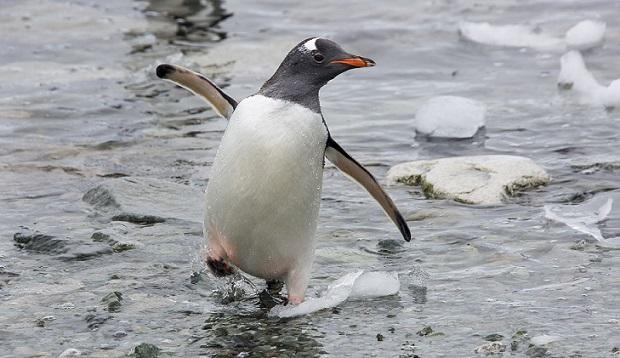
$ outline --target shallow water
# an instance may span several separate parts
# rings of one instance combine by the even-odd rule
[[[0,18],[2,32],[0,69],[0,356],[56,356],[70,347],[92,356],[124,356],[142,342],[158,345],[164,355],[324,355],[452,357],[471,356],[490,334],[502,334],[508,355],[603,357],[620,345],[620,251],[599,248],[584,235],[564,225],[545,221],[543,206],[550,203],[580,203],[594,196],[612,196],[620,206],[619,157],[620,119],[617,111],[588,106],[555,87],[561,53],[482,46],[459,40],[456,30],[460,20],[532,24],[559,36],[583,18],[600,18],[608,23],[606,44],[583,55],[591,71],[604,84],[620,76],[620,3],[613,1],[499,1],[365,2],[335,3],[327,1],[301,2],[181,1],[5,0]],[[140,176],[164,179],[204,190],[217,145],[226,125],[197,98],[154,77],[154,65],[167,61],[201,70],[238,99],[253,93],[277,66],[287,50],[302,39],[315,35],[330,37],[352,52],[373,58],[378,66],[343,74],[321,91],[324,115],[334,138],[381,179],[389,166],[406,161],[455,155],[508,154],[528,156],[547,169],[554,179],[549,186],[525,193],[501,207],[476,207],[425,199],[418,188],[395,186],[388,190],[410,221],[415,240],[401,244],[399,234],[368,196],[330,166],[326,169],[317,254],[309,295],[317,295],[339,276],[361,269],[400,272],[401,290],[397,296],[347,302],[335,309],[283,321],[268,317],[252,297],[223,304],[228,285],[191,274],[200,269],[197,252],[202,243],[200,222],[172,221],[147,225],[110,220],[81,200],[84,192],[111,177]],[[465,95],[488,105],[486,133],[473,141],[444,142],[415,139],[411,121],[416,108],[431,95]],[[67,240],[51,252],[17,248],[13,236],[22,226]],[[90,239],[93,232],[106,229],[122,233],[136,248],[116,253]],[[543,347],[530,346],[526,338],[511,351],[512,336],[525,329],[529,337],[548,335],[562,338]],[[604,237],[620,237],[620,210],[617,205],[600,227]],[[120,312],[108,312],[100,300],[114,290],[123,293]],[[61,259],[63,245],[101,249],[93,257],[82,261],[72,249]],[[429,325],[437,335],[420,332]]]

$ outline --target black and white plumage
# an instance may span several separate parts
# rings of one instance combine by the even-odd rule
[[[158,76],[176,83],[203,97],[221,116],[230,120],[214,161],[206,193],[205,235],[208,241],[207,264],[217,275],[232,272],[231,264],[252,275],[270,280],[283,280],[286,284],[290,303],[303,302],[314,258],[315,240],[325,157],[344,173],[363,187],[376,199],[407,241],[411,239],[410,229],[396,207],[371,174],[356,161],[331,137],[321,112],[319,94],[320,88],[339,74],[353,68],[373,66],[373,60],[349,54],[334,42],[321,38],[310,38],[301,42],[290,51],[275,73],[261,88],[258,93],[238,103],[205,77],[189,70],[174,65],[160,65],[157,69]]]

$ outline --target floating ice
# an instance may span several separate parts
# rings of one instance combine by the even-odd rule
[[[558,79],[558,85],[562,88],[571,89],[580,95],[583,102],[611,107],[620,105],[620,79],[615,80],[607,87],[601,85],[587,68],[580,52],[576,51],[570,51],[561,57],[561,70]]]
[[[416,131],[422,134],[434,137],[455,138],[472,138],[480,128],[485,126],[485,122],[486,106],[479,102],[467,98],[454,96],[438,96],[430,99],[423,104],[417,111],[414,124]]]
[[[469,22],[461,22],[459,25],[459,32],[462,37],[470,41],[488,45],[527,48],[531,48],[542,51],[563,51],[567,49],[585,50],[599,45],[603,42],[606,29],[606,23],[601,21],[593,20],[585,20],[580,22],[568,30],[564,37],[558,37],[551,35],[542,33],[540,29],[522,25],[493,25],[486,22],[481,23]]]
[[[282,318],[287,317],[293,317],[312,313],[324,309],[334,307],[349,299],[358,299],[393,295],[398,293],[400,287],[400,283],[396,273],[380,272],[370,272],[359,271],[347,274],[330,285],[325,293],[319,298],[310,298],[296,306],[275,306],[268,315]]]
[[[533,337],[532,337],[530,342],[535,345],[537,346],[541,346],[554,342],[561,340],[562,340],[562,337],[558,336],[548,335],[541,335]]]
[[[560,222],[565,224],[573,229],[589,235],[602,242],[606,241],[601,232],[597,226],[598,223],[606,219],[612,209],[613,199],[607,198],[605,203],[601,206],[601,200],[593,199],[580,205],[545,205],[544,209],[546,218],[555,221]]]
[[[524,47],[533,48],[541,50],[562,50],[566,47],[565,40],[548,35],[524,25],[492,25],[486,22],[481,23],[469,22],[461,22],[459,25],[459,32],[462,37],[470,41],[488,45],[515,47]]]
[[[603,43],[606,29],[606,23],[601,21],[591,20],[585,20],[580,22],[567,31],[565,37],[566,43],[569,48],[577,50],[583,50],[598,46]]]

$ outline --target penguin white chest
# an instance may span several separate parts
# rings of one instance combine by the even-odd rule
[[[314,254],[314,240],[321,194],[325,146],[328,134],[321,115],[305,107],[291,102],[256,95],[243,100],[236,108],[221,142],[211,173],[206,195],[207,205],[205,223],[210,249],[225,257],[245,272],[268,279],[285,277],[292,271],[309,271]]]

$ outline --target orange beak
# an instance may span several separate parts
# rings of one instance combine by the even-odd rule
[[[329,63],[332,64],[345,64],[354,67],[358,68],[359,67],[371,67],[375,65],[375,63],[373,60],[359,56],[352,56],[352,57],[334,60]]]

